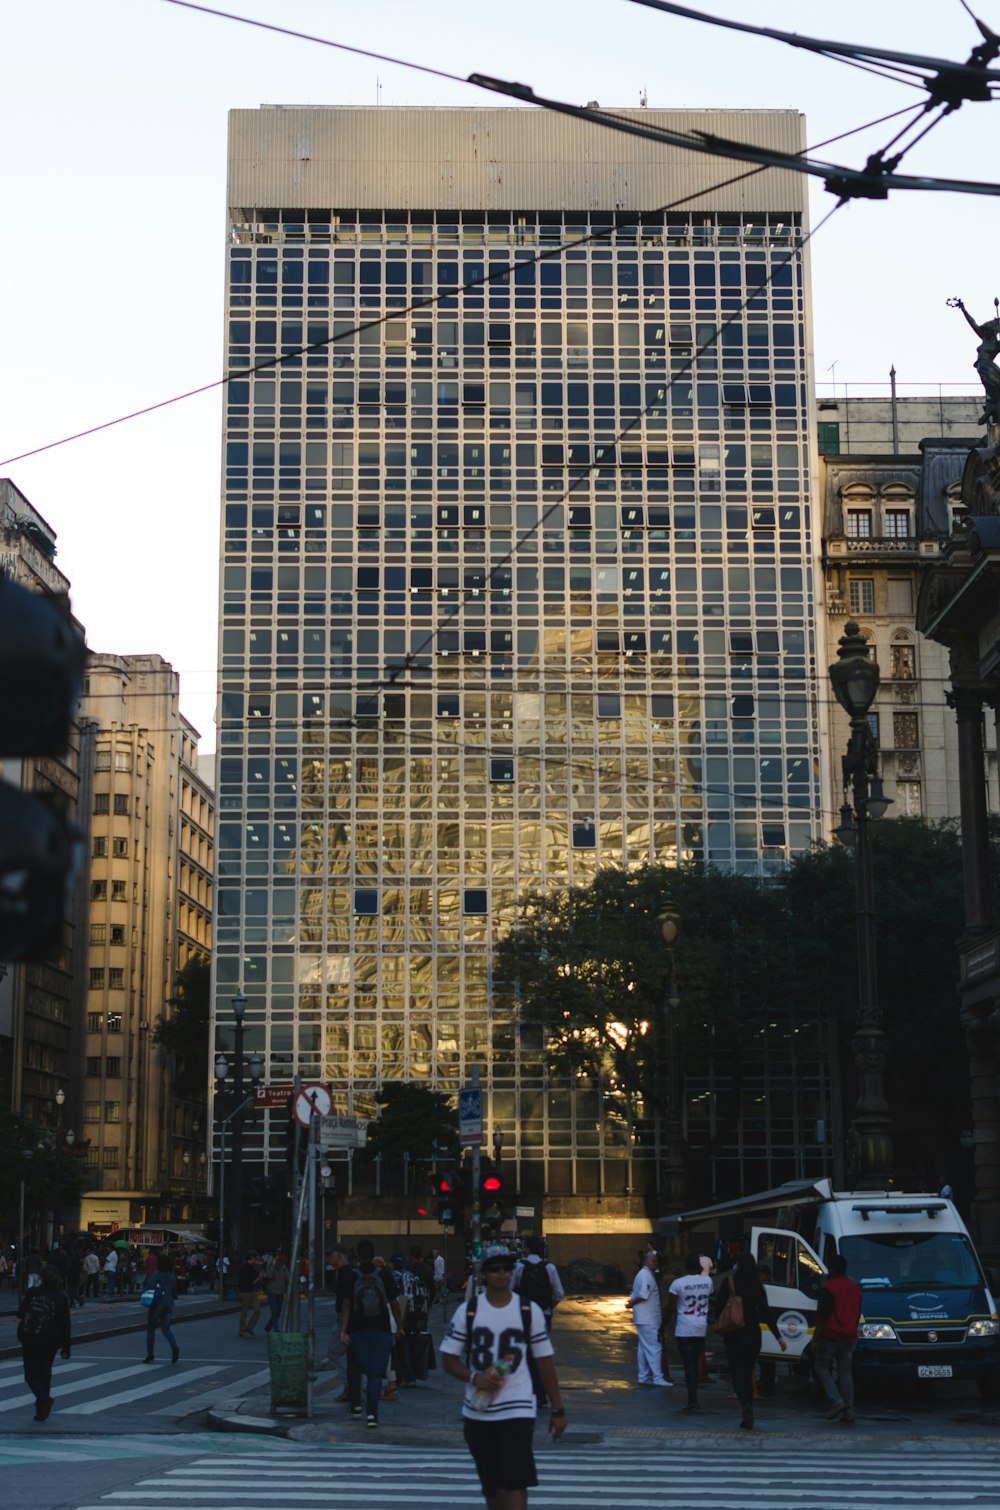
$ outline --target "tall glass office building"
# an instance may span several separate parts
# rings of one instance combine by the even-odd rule
[[[527,109],[264,108],[231,115],[227,369],[264,368],[227,386],[222,571],[216,1022],[223,1047],[235,989],[247,993],[247,1046],[264,1054],[268,1082],[324,1081],[342,1112],[367,1113],[375,1089],[395,1078],[453,1091],[480,1065],[490,1131],[500,1129],[522,1193],[583,1196],[643,1186],[622,1120],[599,1087],[563,1088],[546,1083],[543,1057],[491,1008],[491,943],[513,925],[526,890],[586,885],[600,866],[695,862],[760,875],[808,846],[819,830],[810,430],[809,291],[804,179],[771,169],[726,186],[740,168]],[[798,113],[647,111],[643,120],[802,150]],[[248,1157],[282,1157],[278,1121],[247,1126]],[[821,1066],[782,1069],[807,1087]]]

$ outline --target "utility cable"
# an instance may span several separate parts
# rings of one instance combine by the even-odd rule
[[[517,258],[517,249],[513,248],[514,260],[483,275],[414,302],[405,308],[389,310],[381,316],[360,323],[348,329],[243,368],[234,369],[213,381],[0,461],[0,467],[5,467],[207,392],[226,387],[229,383],[279,368],[288,363],[381,326],[389,321],[403,319],[450,298],[457,298],[458,293],[511,279],[519,268],[536,265],[592,243],[609,240],[616,234],[617,226],[612,224],[542,251],[530,257]],[[650,213],[665,214],[686,204],[752,177],[767,169],[762,166],[746,170],[705,188],[682,197]],[[179,4],[181,0],[167,0]]]
[[[166,3],[219,18],[327,47],[344,52],[460,83],[468,82],[464,77],[427,65],[309,34],[278,25],[194,3],[190,0],[165,0]]]

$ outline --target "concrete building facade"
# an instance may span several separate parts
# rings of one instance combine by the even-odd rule
[[[911,406],[906,419],[897,420],[896,435],[907,434],[907,450],[893,454],[891,413],[884,400],[851,400],[851,433],[864,439],[863,449],[821,454],[821,476],[824,496],[823,561],[826,594],[827,662],[832,661],[847,620],[858,622],[881,668],[881,686],[869,715],[880,747],[880,766],[887,794],[895,801],[888,815],[960,818],[959,762],[956,723],[946,700],[950,675],[947,647],[923,636],[917,628],[917,603],[923,576],[938,568],[953,528],[966,518],[961,479],[970,453],[980,443],[977,422],[983,408],[980,396],[964,396],[945,400],[933,395],[904,401]],[[835,707],[825,765],[827,836],[837,821],[841,784],[840,757],[848,738],[847,716]],[[995,731],[983,725],[989,806],[1000,806]],[[947,434],[916,435],[912,427],[918,420],[943,421]]]
[[[83,1123],[91,1191],[84,1197],[82,1219],[100,1224],[171,1218],[173,1204],[186,1198],[204,1141],[205,1106],[178,1102],[172,1093],[169,1064],[153,1033],[158,1017],[167,1014],[178,970],[195,954],[207,959],[211,949],[214,799],[197,770],[198,734],[180,712],[178,674],[159,655],[94,655],[90,658],[80,715],[94,727],[93,787],[88,827],[89,917]]]
[[[261,1052],[272,1088],[301,1077],[330,1085],[338,1112],[366,1115],[385,1080],[413,1079],[452,1093],[480,1066],[490,1130],[498,1130],[519,1192],[550,1199],[549,1231],[571,1230],[577,1203],[648,1189],[654,1162],[642,1167],[603,1086],[550,1086],[544,1062],[493,1009],[490,946],[515,923],[527,889],[585,885],[602,865],[701,862],[757,876],[780,867],[819,836],[820,718],[815,679],[819,515],[815,512],[806,199],[801,178],[776,171],[725,187],[717,164],[535,111],[268,108],[231,114],[226,368],[258,370],[227,385],[220,619],[218,914],[215,959],[216,1048],[232,1049],[232,994],[246,992],[246,1052]],[[793,112],[644,112],[643,119],[802,149],[802,118]],[[283,1161],[284,1118],[267,1112],[245,1132],[248,1162]],[[824,1158],[822,1145],[802,1153],[796,1124],[775,1161]]]

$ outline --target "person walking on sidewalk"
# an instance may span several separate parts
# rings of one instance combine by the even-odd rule
[[[103,1266],[106,1279],[106,1294],[109,1299],[114,1298],[116,1290],[119,1255],[118,1250],[113,1246],[108,1249]]]
[[[259,1262],[254,1252],[248,1252],[238,1270],[237,1283],[240,1306],[238,1335],[252,1337],[261,1312],[261,1272]]]
[[[99,1295],[100,1273],[101,1268],[100,1259],[95,1249],[91,1249],[84,1255],[82,1263],[84,1279],[84,1293],[86,1298],[97,1299]]]
[[[24,1378],[36,1401],[35,1421],[45,1421],[52,1409],[51,1380],[53,1363],[57,1350],[65,1361],[70,1358],[71,1337],[69,1305],[61,1286],[61,1277],[54,1265],[44,1265],[40,1284],[25,1291],[17,1311],[18,1321],[17,1337],[21,1344]]]
[[[858,1338],[858,1327],[862,1305],[862,1293],[859,1285],[847,1275],[847,1259],[841,1254],[834,1254],[830,1261],[830,1275],[820,1288],[817,1299],[817,1323],[814,1336],[816,1348],[816,1373],[832,1407],[828,1418],[850,1425],[855,1421],[854,1400],[853,1360]]]
[[[480,1263],[486,1291],[463,1302],[455,1312],[440,1350],[445,1371],[466,1385],[463,1404],[464,1432],[489,1510],[527,1510],[528,1490],[538,1483],[532,1443],[537,1406],[528,1360],[534,1356],[543,1387],[550,1401],[549,1433],[558,1440],[567,1425],[553,1358],[553,1348],[539,1305],[511,1293],[515,1256],[503,1243],[485,1246]]]
[[[352,1271],[343,1307],[341,1339],[346,1349],[348,1391],[351,1417],[361,1417],[361,1379],[364,1374],[366,1382],[366,1421],[369,1428],[377,1427],[382,1380],[388,1368],[392,1347],[392,1317],[399,1323],[401,1318],[396,1285],[392,1275],[384,1268],[376,1268],[374,1246],[370,1240],[363,1239],[357,1244],[358,1268]]]
[[[172,1363],[176,1364],[180,1356],[180,1351],[170,1324],[172,1319],[178,1294],[177,1281],[172,1258],[165,1253],[159,1257],[159,1264],[151,1282],[159,1294],[147,1311],[146,1352],[144,1363],[154,1363],[155,1331],[160,1330],[171,1349]]]
[[[688,1254],[685,1261],[685,1274],[673,1280],[667,1292],[667,1325],[672,1315],[676,1315],[675,1335],[684,1370],[687,1393],[687,1403],[682,1409],[689,1412],[699,1411],[698,1388],[707,1327],[708,1308],[713,1288],[711,1277],[703,1272],[698,1254]]]
[[[290,1272],[283,1253],[278,1251],[268,1268],[265,1289],[270,1315],[264,1329],[266,1333],[280,1328],[281,1312],[290,1281]]]
[[[776,1329],[772,1312],[753,1257],[746,1251],[741,1253],[734,1268],[720,1286],[719,1295],[723,1306],[731,1293],[743,1301],[743,1325],[725,1335],[724,1344],[734,1390],[741,1406],[740,1428],[752,1429],[754,1425],[753,1400],[753,1375],[762,1344],[761,1328],[767,1325],[784,1353],[788,1346]]]
[[[631,1310],[638,1337],[638,1385],[651,1384],[660,1387],[672,1387],[662,1372],[662,1347],[659,1339],[662,1320],[662,1313],[659,1290],[655,1273],[659,1257],[654,1249],[650,1249],[635,1277],[626,1307]]]

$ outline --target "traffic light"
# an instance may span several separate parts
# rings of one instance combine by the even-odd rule
[[[287,1183],[283,1174],[266,1175],[253,1177],[251,1181],[251,1208],[262,1225],[271,1225],[278,1221],[281,1215],[283,1203],[287,1194]]]
[[[497,1163],[485,1159],[481,1161],[480,1176],[480,1196],[481,1218],[484,1222],[496,1225],[502,1223],[505,1214],[503,1204],[504,1178],[501,1166]]]
[[[435,1178],[435,1189],[438,1200],[438,1222],[443,1226],[450,1226],[460,1231],[464,1225],[464,1209],[467,1196],[466,1181],[464,1173],[460,1168],[446,1170]]]
[[[72,711],[79,698],[86,653],[82,635],[72,621],[65,600],[31,592],[0,573],[0,757],[59,756],[67,750]],[[0,960],[44,959],[59,944],[66,908],[66,897],[83,840],[79,832],[46,798],[0,782]]]

